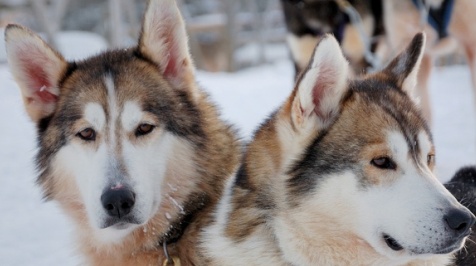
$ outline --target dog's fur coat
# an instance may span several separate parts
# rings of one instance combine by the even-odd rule
[[[425,43],[424,34],[418,34],[407,49],[390,63],[383,71],[354,80],[349,80],[349,69],[336,40],[330,36],[324,37],[317,46],[306,70],[301,74],[292,93],[285,103],[260,126],[248,146],[241,165],[235,176],[228,181],[225,194],[218,206],[214,223],[205,229],[202,242],[213,265],[448,265],[452,258],[452,253],[462,247],[475,217],[453,197],[433,175],[434,151],[430,131],[410,96],[414,87]]]
[[[184,24],[174,0],[151,0],[145,14],[142,31],[137,47],[106,52],[82,61],[68,62],[35,34],[19,25],[9,25],[5,30],[7,51],[10,68],[20,88],[27,113],[37,126],[39,151],[36,158],[39,172],[38,183],[42,188],[47,199],[56,201],[75,223],[79,247],[88,265],[161,265],[166,259],[163,249],[164,243],[170,256],[180,260],[182,265],[204,265],[197,244],[197,236],[203,226],[209,223],[211,210],[218,201],[224,188],[224,181],[237,167],[240,149],[233,129],[220,119],[216,109],[195,82],[194,69],[189,53]]]

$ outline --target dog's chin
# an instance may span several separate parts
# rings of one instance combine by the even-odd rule
[[[104,229],[108,228],[118,230],[124,230],[129,229],[138,225],[142,224],[142,222],[137,220],[133,217],[125,217],[120,219],[114,218],[108,218],[101,224],[100,229]]]
[[[455,252],[463,247],[463,242],[460,242],[462,243],[452,245],[452,246],[447,247],[437,251],[433,254],[449,254]]]
[[[457,251],[463,247],[467,237],[463,237],[452,243],[451,243],[445,247],[442,248],[433,253],[435,254],[449,254]]]
[[[454,252],[462,248],[465,242],[466,237],[459,238],[455,240],[449,241],[445,244],[435,245],[430,248],[420,247],[412,247],[404,248],[396,239],[391,236],[384,233],[382,237],[385,243],[387,249],[390,249],[395,252],[402,252],[407,253],[411,255],[438,255],[449,254]]]

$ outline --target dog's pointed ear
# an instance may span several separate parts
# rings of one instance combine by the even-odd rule
[[[327,127],[334,119],[340,110],[340,104],[347,90],[348,84],[349,67],[347,62],[336,39],[331,35],[325,35],[317,45],[307,68],[302,74],[297,83],[291,99],[291,120],[296,128],[307,127],[308,121],[317,122],[316,126],[320,129]]]
[[[418,73],[420,66],[424,53],[426,38],[425,33],[418,33],[413,39],[406,49],[401,53],[393,60],[389,64],[384,70],[388,75],[395,79],[397,86],[407,93],[408,95],[412,96],[414,90],[417,83],[417,79]]]
[[[59,94],[58,82],[65,72],[67,68],[68,64],[62,56],[52,48],[37,35],[28,29],[18,25],[10,24],[5,28],[5,37],[7,56],[9,67],[13,76],[20,88],[26,110],[30,117],[34,122],[38,122],[39,120],[52,114],[56,106]]]
[[[154,62],[159,66],[159,71],[174,85],[181,88],[187,87],[194,78],[194,68],[189,51],[188,42],[185,25],[177,5],[174,0],[150,0],[145,14],[141,34],[139,40],[139,52]]]

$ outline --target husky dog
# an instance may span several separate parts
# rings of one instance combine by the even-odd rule
[[[318,43],[308,67],[300,76],[293,91],[285,103],[260,126],[248,146],[237,173],[227,182],[226,191],[217,208],[214,222],[204,230],[201,241],[210,259],[210,265],[446,265],[452,261],[452,253],[462,248],[476,218],[451,195],[433,174],[435,153],[430,130],[410,96],[414,87],[425,44],[425,34],[417,34],[406,50],[398,56],[382,71],[353,80],[349,80],[349,68],[337,41],[328,34]]]
[[[445,187],[454,195],[456,199],[470,210],[474,214],[476,214],[476,166],[471,166],[469,167],[464,167],[457,171],[457,172],[449,182],[445,184]],[[470,236],[465,247],[455,254],[456,259],[454,264],[460,266],[476,265],[476,238],[474,233]],[[476,225],[473,225],[473,232],[475,228],[476,230]]]
[[[151,0],[146,11],[142,30],[137,47],[106,52],[82,61],[68,62],[35,34],[20,25],[9,25],[5,31],[8,60],[12,73],[20,88],[27,113],[37,126],[39,150],[36,159],[39,171],[38,183],[42,188],[47,199],[57,201],[62,208],[75,222],[80,248],[88,265],[160,265],[173,262],[184,265],[203,265],[196,241],[201,228],[209,222],[214,205],[218,202],[225,185],[225,179],[235,171],[239,160],[239,144],[231,127],[219,119],[218,111],[196,84],[183,21],[174,0]]]

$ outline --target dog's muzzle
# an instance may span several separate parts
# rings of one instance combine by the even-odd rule
[[[430,246],[423,247],[421,246],[403,246],[393,237],[387,234],[383,234],[383,238],[387,246],[394,251],[399,251],[407,248],[409,252],[413,254],[445,254],[453,252],[461,247],[463,242],[467,236],[469,236],[471,232],[471,227],[475,224],[476,218],[470,211],[464,208],[450,208],[442,218],[444,224],[445,238],[441,232],[439,235],[441,239]],[[429,234],[437,234],[437,231],[430,231]],[[436,237],[437,241],[438,237]]]

